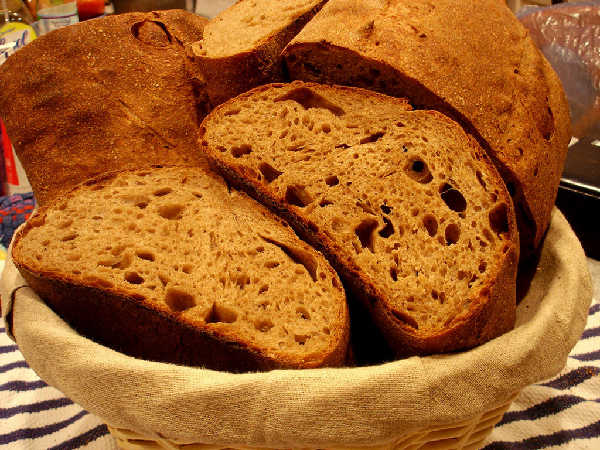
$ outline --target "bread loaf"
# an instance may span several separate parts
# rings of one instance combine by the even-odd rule
[[[302,237],[325,253],[351,292],[360,298],[398,355],[435,353],[470,348],[513,328],[515,313],[515,280],[519,246],[512,201],[500,176],[477,143],[453,121],[435,111],[413,111],[405,101],[361,89],[296,82],[259,87],[219,106],[204,119],[201,130],[201,148],[229,180],[284,216]]]
[[[204,164],[195,147],[198,125],[208,109],[200,73],[186,75],[186,60],[184,44],[200,39],[206,19],[184,11],[162,11],[151,13],[135,13],[104,17],[55,30],[37,39],[10,57],[0,68],[0,112],[19,158],[23,165],[39,204],[44,204],[87,178],[105,171],[144,167],[155,164],[193,165]]]
[[[548,225],[570,139],[568,106],[559,80],[526,31],[503,1],[494,0],[437,1],[421,0],[331,0],[303,29],[285,49],[284,54],[291,79],[358,86],[409,99],[417,107],[442,111],[462,124],[489,153],[514,198],[523,253],[531,253],[539,244]]]
[[[284,80],[281,52],[285,46],[328,0],[287,0],[274,2],[270,0],[241,0],[217,16],[206,26],[202,40],[193,44],[191,48],[195,62],[206,79],[206,88],[213,107],[252,88],[262,84]]]
[[[349,331],[348,315],[343,288],[337,275],[322,256],[297,238],[285,223],[244,194],[229,190],[221,178],[201,168],[156,168],[151,170],[113,173],[87,181],[53,204],[42,207],[18,234],[13,243],[12,255],[14,262],[29,284],[53,309],[82,334],[131,355],[142,358],[233,371],[267,370],[277,368],[302,368],[342,365],[345,360]]]

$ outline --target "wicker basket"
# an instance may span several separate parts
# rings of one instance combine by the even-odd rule
[[[55,314],[28,288],[9,260],[1,281],[2,310],[9,335],[13,335],[27,361],[43,380],[110,425],[109,429],[122,449],[257,449],[261,448],[330,449],[474,449],[480,447],[519,392],[527,386],[555,376],[563,368],[569,353],[580,337],[585,325],[592,296],[591,282],[584,253],[564,217],[555,209],[537,271],[528,294],[519,305],[515,330],[467,352],[407,359],[369,367],[233,374],[139,360],[121,354],[80,336]]]
[[[393,442],[386,445],[360,448],[367,450],[410,450],[414,449],[427,450],[475,450],[480,448],[486,438],[492,431],[494,427],[500,420],[518,394],[517,392],[506,403],[463,421],[442,427],[430,428],[417,431],[401,436]],[[252,450],[263,450],[255,447],[240,446],[236,447],[205,444],[178,444],[170,440],[150,438],[127,429],[108,427],[109,431],[115,439],[120,449],[125,450],[148,450],[153,449],[160,450],[164,449],[173,450],[224,450],[229,449]],[[330,450],[346,450],[352,447],[330,447]]]

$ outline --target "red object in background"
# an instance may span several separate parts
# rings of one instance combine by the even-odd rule
[[[105,5],[104,0],[77,0],[77,8],[78,12],[79,20],[82,21],[94,18],[103,15],[105,10]]]
[[[0,137],[2,145],[3,152],[4,168],[5,171],[4,176],[5,181],[11,184],[18,185],[19,183],[18,177],[12,150],[12,146],[7,134],[5,127],[0,119]]]

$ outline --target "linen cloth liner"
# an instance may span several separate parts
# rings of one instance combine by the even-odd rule
[[[555,209],[543,249],[539,266],[527,295],[518,306],[516,327],[513,331],[467,352],[412,358],[370,367],[302,370],[280,370],[264,373],[233,374],[134,359],[81,337],[54,313],[27,287],[10,260],[2,278],[2,309],[8,331],[12,332],[29,365],[48,383],[111,425],[130,429],[150,436],[167,438],[177,442],[274,447],[372,446],[385,443],[414,430],[460,421],[500,404],[527,385],[553,376],[564,366],[568,353],[578,340],[584,328],[592,295],[591,282],[583,250],[564,217]]]

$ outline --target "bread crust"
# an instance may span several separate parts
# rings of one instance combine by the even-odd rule
[[[12,246],[14,263],[30,287],[61,317],[83,335],[119,351],[138,358],[233,372],[262,371],[289,368],[294,369],[343,366],[346,362],[350,329],[347,308],[342,308],[342,316],[335,318],[345,326],[330,331],[337,345],[326,352],[307,353],[301,360],[291,355],[271,354],[259,345],[254,344],[241,334],[223,334],[218,327],[211,324],[200,325],[196,322],[174,313],[165,306],[150,301],[138,293],[104,285],[91,279],[83,283],[63,272],[35,270],[26,261],[26,255],[20,254],[20,241],[26,238],[29,231],[46,220],[46,211],[50,206],[40,208],[16,234]],[[118,176],[119,172],[110,172],[91,179],[79,185],[89,187]],[[282,222],[280,218],[268,214],[278,222]]]
[[[216,169],[237,188],[246,192],[289,222],[300,237],[323,253],[339,274],[349,294],[348,299],[356,298],[365,306],[397,356],[420,355],[459,350],[470,348],[496,337],[513,328],[515,319],[517,262],[519,258],[519,239],[512,200],[506,190],[501,191],[499,200],[507,205],[508,230],[506,234],[508,238],[495,272],[487,277],[491,281],[481,288],[477,297],[471,299],[473,306],[467,312],[456,317],[447,329],[433,335],[424,335],[394,314],[385,296],[365,273],[327,233],[320,230],[318,225],[302,214],[302,208],[288,204],[265,184],[258,181],[252,171],[241,164],[237,166],[229,163],[219,156],[219,152],[213,151],[203,138],[210,121],[224,113],[242,99],[256,95],[273,88],[281,88],[287,85],[277,83],[256,88],[216,108],[205,120],[201,128],[200,146]],[[404,104],[404,100],[385,96],[374,92],[350,87],[336,86],[322,86],[311,83],[293,82],[290,87],[301,86],[346,91],[362,91],[366,94]],[[501,184],[500,176],[492,163],[473,138],[463,134],[471,150]],[[452,120],[435,111],[428,111],[428,113],[459,128]]]
[[[533,43],[524,28],[505,5],[493,0],[482,2],[468,1],[458,3],[448,0],[433,3],[423,0],[386,2],[374,0],[359,3],[351,0],[331,0],[283,51],[291,79],[351,85],[376,90],[390,95],[408,97],[415,106],[439,110],[463,125],[489,154],[513,194],[521,237],[521,252],[529,256],[539,245],[549,222],[570,138],[568,105],[558,78]]]
[[[44,204],[82,181],[103,171],[146,167],[153,164],[207,165],[196,150],[197,126],[209,109],[201,86],[202,74],[196,74],[196,81],[192,82],[192,74],[186,75],[185,44],[200,39],[206,19],[184,11],[174,10],[149,13],[132,13],[95,19],[59,29],[40,37],[12,56],[0,68],[0,110],[16,152],[26,172],[38,203]]]
[[[191,45],[191,53],[199,71],[205,76],[208,95],[212,108],[227,100],[262,84],[284,81],[286,77],[282,61],[281,52],[286,45],[321,8],[328,0],[321,0],[314,7],[280,29],[270,33],[266,36],[251,50],[220,57],[213,57],[203,54],[202,48],[203,42],[197,42]],[[229,9],[217,16],[213,21],[226,20]],[[230,8],[243,8],[249,0],[242,0]]]

